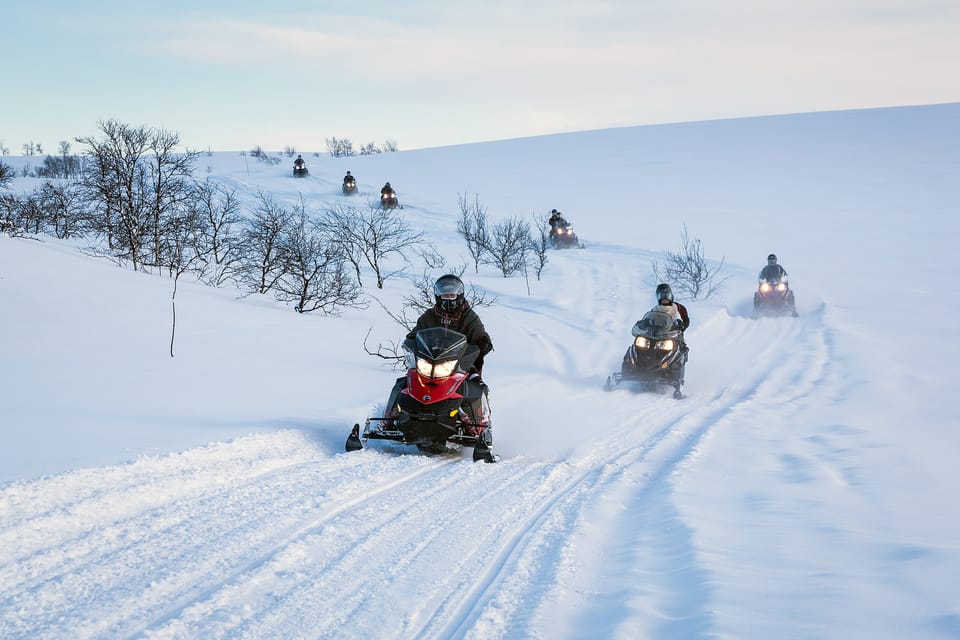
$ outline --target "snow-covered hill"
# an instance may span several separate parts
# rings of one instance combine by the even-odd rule
[[[468,455],[424,456],[394,446],[342,454],[348,428],[384,400],[396,374],[363,351],[364,335],[387,342],[402,333],[377,304],[336,317],[297,314],[273,301],[179,281],[176,358],[169,357],[172,281],[81,254],[76,243],[0,237],[0,390],[0,638],[322,638],[960,638],[960,507],[956,506],[960,425],[950,398],[958,382],[960,290],[953,281],[954,252],[960,238],[960,105],[952,104],[605,130],[345,159],[307,155],[312,176],[295,181],[286,165],[266,166],[234,152],[202,157],[208,175],[252,195],[257,189],[316,208],[339,198],[340,176],[349,168],[368,194],[388,180],[397,188],[409,225],[425,232],[452,264],[467,255],[455,230],[458,194],[478,195],[492,218],[563,210],[587,248],[553,253],[540,281],[502,278],[490,267],[464,277],[499,299],[480,313],[496,345],[483,371],[491,389],[498,465],[473,464]],[[720,297],[692,302],[686,399],[602,389],[630,340],[630,325],[653,304],[651,261],[678,247],[684,223],[730,277]],[[756,275],[769,251],[778,253],[797,293],[800,319],[749,319]],[[396,277],[375,294],[390,308],[412,291],[409,281]]]

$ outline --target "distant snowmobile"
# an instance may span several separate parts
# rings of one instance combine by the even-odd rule
[[[391,189],[381,192],[381,197],[380,201],[382,209],[392,209],[398,207],[399,203],[395,190]]]
[[[345,195],[353,195],[358,192],[357,185],[355,179],[351,176],[344,179],[342,186],[342,193]]]
[[[359,423],[354,425],[345,445],[346,452],[360,450],[366,440],[389,440],[415,446],[427,453],[445,452],[447,442],[473,447],[473,461],[496,462],[499,458],[492,453],[491,413],[485,387],[467,373],[480,352],[476,346],[468,344],[464,334],[440,327],[420,330],[413,339],[406,339],[403,345],[408,373],[396,381],[382,416],[368,418],[361,433]]]
[[[753,317],[776,316],[790,315],[794,317],[798,316],[796,309],[794,293],[790,288],[786,276],[780,277],[759,277],[758,288],[754,295]]]
[[[549,237],[552,248],[567,248],[579,246],[579,240],[572,226],[566,220],[562,220],[552,225]]]
[[[306,166],[306,162],[299,156],[294,162],[293,169],[293,173],[294,177],[305,177],[309,175],[309,172]]]
[[[611,390],[624,381],[630,381],[638,383],[641,390],[656,391],[662,386],[674,387],[674,398],[682,399],[687,350],[683,338],[683,332],[675,325],[671,315],[655,309],[648,312],[632,328],[633,342],[624,355],[620,372],[615,372],[608,377],[605,388]]]

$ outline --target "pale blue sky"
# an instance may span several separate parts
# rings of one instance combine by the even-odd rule
[[[393,139],[405,149],[598,128],[779,113],[960,101],[960,3],[955,0],[811,0],[785,2],[752,0],[655,0],[427,2],[413,1],[264,3],[245,0],[139,2],[52,0],[3,4],[0,14],[4,64],[0,95],[0,140],[15,155],[31,139],[54,152],[59,141],[98,133],[96,121],[110,118],[177,131],[191,148],[222,150],[293,146],[302,151],[324,151],[326,137],[349,137],[356,145]]]

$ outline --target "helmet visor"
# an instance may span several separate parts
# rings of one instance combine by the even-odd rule
[[[435,295],[444,298],[451,299],[463,294],[463,286],[458,280],[451,278],[447,279],[441,279],[436,282],[434,289]],[[452,295],[452,298],[447,298],[448,295]]]

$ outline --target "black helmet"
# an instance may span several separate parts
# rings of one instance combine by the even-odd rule
[[[462,280],[454,274],[445,274],[436,280],[434,287],[435,300],[437,305],[443,310],[449,312],[455,312],[461,307],[464,301],[464,286]]]
[[[667,283],[663,283],[658,285],[656,289],[656,298],[658,303],[665,299],[672,303],[674,300],[674,296],[671,288]]]
[[[346,172],[346,176],[347,175],[349,176],[351,173],[348,169]]]
[[[389,187],[391,186],[388,180],[385,184],[385,187]]]
[[[768,265],[776,265],[777,263],[777,256],[772,253],[768,255],[767,259]]]

